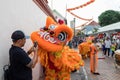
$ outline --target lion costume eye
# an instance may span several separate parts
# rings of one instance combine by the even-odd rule
[[[65,32],[61,32],[58,36],[58,39],[62,42],[66,40],[67,38],[67,34]]]
[[[55,25],[50,25],[49,28],[50,30],[54,30],[55,29]]]

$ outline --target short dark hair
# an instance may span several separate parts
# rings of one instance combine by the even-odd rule
[[[20,30],[17,30],[13,32],[11,38],[13,42],[16,42],[17,40],[25,38],[25,34]]]

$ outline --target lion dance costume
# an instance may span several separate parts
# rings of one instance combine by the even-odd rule
[[[81,54],[83,59],[85,59],[89,57],[90,55],[90,43],[88,42],[82,42],[82,43],[78,45],[79,53],[80,54]]]
[[[80,54],[81,54],[83,59],[85,59],[89,57],[90,57],[90,53],[91,49],[90,51],[90,46],[92,42],[92,37],[87,37],[85,42],[82,42],[82,43],[78,45],[79,53]]]
[[[84,63],[82,59],[80,54],[74,50],[69,48],[69,47],[65,45],[66,43],[72,39],[73,33],[71,28],[64,24],[55,22],[52,18],[48,16],[46,20],[46,25],[43,29],[42,27],[39,31],[36,31],[31,34],[31,38],[33,42],[36,41],[38,42],[38,54],[40,59],[40,63],[45,69],[45,80],[70,80],[70,72],[75,70],[79,70],[77,69],[81,68],[79,67],[84,65]]]

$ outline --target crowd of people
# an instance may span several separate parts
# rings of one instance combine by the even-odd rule
[[[100,40],[100,42],[102,46],[101,47],[103,52],[105,56],[113,57],[115,53],[116,50],[119,49],[120,49],[120,42],[119,38],[113,39],[109,39],[111,38],[107,37],[104,39]]]
[[[114,37],[111,38],[106,36],[105,38],[100,39],[96,37],[95,39],[97,43],[100,47],[103,52],[104,55],[113,57],[114,53],[115,55],[115,50],[120,49],[120,41],[119,37],[114,38]],[[70,45],[70,48],[77,48],[77,46],[83,42],[87,41],[86,40],[86,38],[74,37],[68,44],[69,47]]]
[[[89,53],[90,55],[90,69],[91,73],[93,73],[99,75],[98,70],[97,72],[98,61],[97,57],[98,59],[98,53],[97,55],[98,51],[99,50],[101,50],[103,54],[104,55],[109,57],[113,57],[115,53],[116,50],[120,49],[120,41],[119,37],[113,38],[115,37],[110,37],[106,36],[106,37],[101,39],[97,37],[94,37],[94,41],[91,43],[90,48],[91,48]],[[82,38],[77,37],[73,38],[73,39],[70,43],[72,44],[68,45],[71,47],[69,48],[75,48],[81,44],[82,43],[86,42],[87,41],[86,38]],[[99,49],[97,49],[98,47]],[[81,52],[80,54],[82,54]]]

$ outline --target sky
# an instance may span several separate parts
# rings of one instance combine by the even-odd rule
[[[107,10],[113,10],[120,11],[120,0],[95,0],[94,2],[82,8],[78,9],[77,9],[73,11],[72,12],[81,17],[88,19],[91,18],[89,19],[93,18],[94,21],[98,22],[98,16],[103,12]],[[68,12],[66,12],[66,8],[73,8],[77,6],[79,6],[91,0],[48,0],[49,3],[48,3],[51,8],[52,9],[56,9],[62,16],[67,18],[68,22],[69,21],[73,20],[73,18],[76,18],[76,26],[78,26],[86,22],[86,21],[79,19],[75,17]]]

